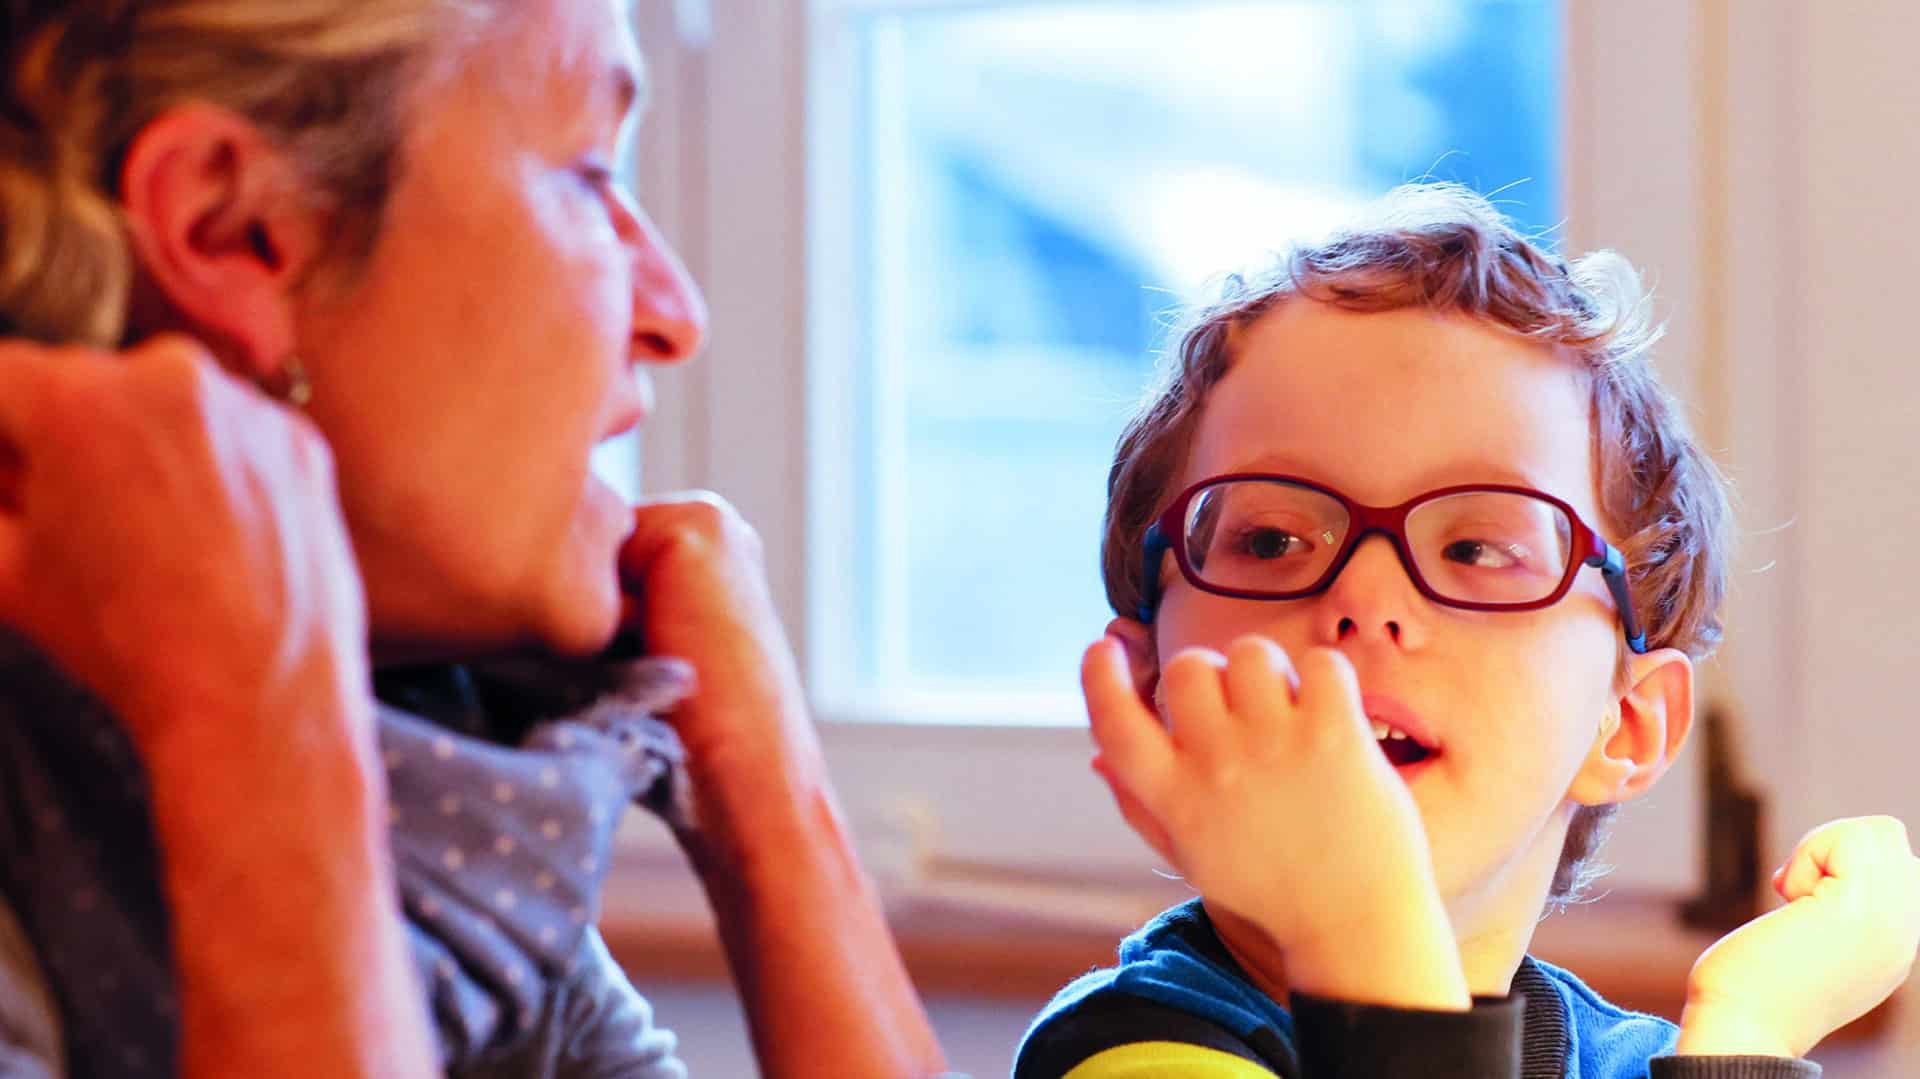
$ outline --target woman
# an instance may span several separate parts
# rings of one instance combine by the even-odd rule
[[[0,883],[40,969],[0,958],[0,1009],[44,979],[71,1074],[398,1075],[669,1075],[680,1065],[588,926],[615,804],[638,793],[669,814],[710,895],[766,1074],[900,1075],[938,1072],[940,1055],[842,828],[748,527],[708,496],[625,506],[589,473],[589,451],[646,416],[645,365],[681,362],[698,351],[706,321],[698,292],[613,174],[643,78],[622,5],[608,0],[6,0],[6,90],[0,97],[0,331],[66,347],[0,346],[0,623],[17,635],[0,674]],[[690,666],[593,659],[618,636]],[[0,1062],[31,1055],[0,1010]],[[670,701],[675,742],[637,715]]]

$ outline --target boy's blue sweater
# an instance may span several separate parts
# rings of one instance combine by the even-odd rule
[[[1121,943],[1117,965],[1086,974],[1063,989],[1032,1023],[1018,1054],[1014,1079],[1058,1079],[1081,1061],[1118,1045],[1147,1041],[1193,1041],[1255,1061],[1280,1075],[1316,1079],[1336,1060],[1338,1075],[1472,1075],[1480,1079],[1639,1079],[1810,1079],[1820,1068],[1806,1061],[1757,1057],[1672,1057],[1678,1028],[1665,1020],[1615,1007],[1569,972],[1528,957],[1516,974],[1511,999],[1478,1002],[1470,1013],[1434,1013],[1324,1001],[1296,993],[1291,1012],[1256,987],[1220,941],[1198,899],[1168,910]]]

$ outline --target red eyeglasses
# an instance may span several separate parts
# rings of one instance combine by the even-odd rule
[[[1146,532],[1141,621],[1151,624],[1160,601],[1159,566],[1170,548],[1186,581],[1203,591],[1236,598],[1282,600],[1310,597],[1329,588],[1362,540],[1375,532],[1388,537],[1417,590],[1435,603],[1474,611],[1526,611],[1548,607],[1565,597],[1582,565],[1599,568],[1615,601],[1629,648],[1641,654],[1648,646],[1633,610],[1623,556],[1562,500],[1531,488],[1501,485],[1467,485],[1439,488],[1392,507],[1367,506],[1327,486],[1294,476],[1238,472],[1205,480],[1183,491]]]

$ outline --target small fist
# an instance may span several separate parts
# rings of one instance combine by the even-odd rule
[[[1722,938],[1702,955],[1690,973],[1680,1052],[1801,1056],[1834,1031],[1869,1012],[1899,988],[1911,972],[1920,943],[1920,861],[1913,855],[1904,823],[1885,816],[1835,820],[1808,833],[1773,878],[1774,889],[1787,903]]]

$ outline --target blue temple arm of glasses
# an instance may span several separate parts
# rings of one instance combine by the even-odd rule
[[[1616,602],[1629,648],[1636,654],[1645,654],[1648,650],[1647,639],[1633,607],[1623,555],[1618,549],[1603,543],[1598,551],[1587,559],[1587,563],[1600,569]]]
[[[1159,571],[1160,565],[1170,545],[1156,523],[1148,528],[1144,538],[1143,553],[1142,600],[1137,612],[1140,622],[1150,625],[1154,621],[1159,598]]]

